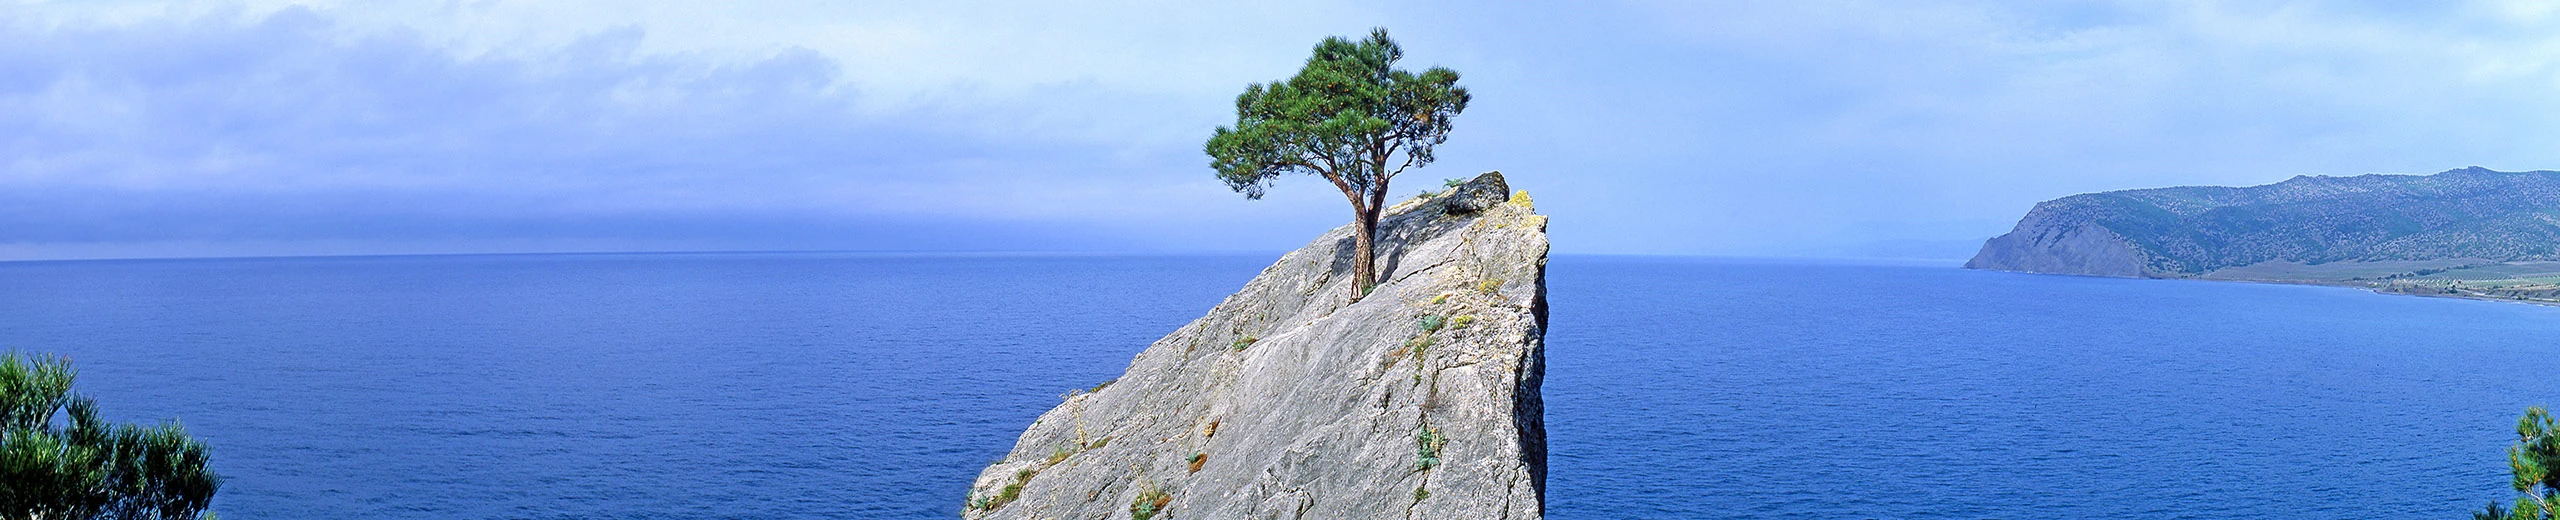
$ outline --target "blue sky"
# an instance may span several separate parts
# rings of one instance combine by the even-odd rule
[[[1409,67],[1454,67],[1476,95],[1435,165],[1400,178],[1399,195],[1486,170],[1503,170],[1549,214],[1558,252],[1791,256],[1963,256],[2038,201],[2086,191],[2197,184],[2253,185],[2305,174],[2426,173],[2474,165],[2509,171],[2560,167],[2560,9],[2550,2],[1871,1],[1500,3],[908,2],[160,2],[0,0],[0,259],[490,252],[774,250],[1282,251],[1350,218],[1340,196],[1313,178],[1284,178],[1264,201],[1247,201],[1213,179],[1199,147],[1246,84],[1289,76],[1318,39],[1386,26],[1407,46]]]

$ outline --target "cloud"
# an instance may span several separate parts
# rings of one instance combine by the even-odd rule
[[[1285,249],[1346,218],[1337,196],[1318,183],[1284,179],[1270,200],[1246,202],[1211,180],[1197,147],[1244,84],[1289,75],[1316,39],[1387,25],[1405,42],[1412,66],[1451,65],[1478,96],[1435,165],[1405,187],[1500,168],[1556,215],[1559,251],[1803,255],[1975,240],[2003,231],[2029,204],[2075,192],[2182,184],[2257,184],[2302,174],[2421,173],[2475,164],[2503,169],[2560,168],[2560,14],[2543,2],[1906,2],[1831,0],[1773,3],[1625,2],[1571,5],[1326,2],[1284,5],[1177,2],[368,2],[248,0],[224,4],[104,1],[0,3],[0,257],[36,257],[80,251],[292,252],[298,243],[325,252],[629,249]]]
[[[635,26],[603,27],[544,48],[472,53],[406,27],[359,28],[314,8],[288,7],[266,12],[235,10],[107,22],[76,20],[0,26],[0,177],[0,243],[311,241],[451,243],[474,238],[515,245],[544,238],[585,245],[619,240],[645,248],[1130,248],[1117,228],[1164,215],[1147,201],[1170,189],[1153,177],[1109,174],[1126,169],[1170,170],[1183,155],[1157,143],[1120,141],[1077,122],[1114,108],[1150,103],[1148,96],[1074,84],[1043,86],[1044,101],[1093,104],[1095,110],[953,97],[874,104],[838,59],[799,46],[733,59],[644,51],[650,32]],[[1084,240],[1028,240],[1013,230],[1055,228],[1057,221],[1085,223]],[[1188,188],[1210,186],[1205,174]]]

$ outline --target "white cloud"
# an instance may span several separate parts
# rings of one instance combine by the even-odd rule
[[[1210,180],[1196,146],[1243,84],[1287,76],[1317,37],[1392,26],[1419,65],[1455,66],[1479,97],[1428,179],[1503,168],[1558,215],[1560,250],[1764,254],[1835,250],[1858,240],[1959,240],[1996,234],[2032,202],[2078,192],[2194,183],[2253,184],[2304,174],[2424,172],[2476,164],[2503,169],[2560,168],[2560,13],[2545,2],[2384,3],[2052,1],[1521,4],[1093,2],[388,2],[248,0],[229,4],[98,1],[0,2],[0,185],[68,218],[44,217],[56,241],[81,234],[192,243],[313,218],[386,224],[327,227],[331,239],[387,240],[441,218],[522,240],[603,230],[542,223],[583,218],[750,220],[822,227],[838,221],[964,222],[982,229],[1041,229],[1103,247],[1285,247],[1340,219],[1338,204],[1316,183],[1284,183],[1273,200],[1245,203]],[[124,229],[135,221],[178,219],[240,225],[171,226],[165,237]],[[861,247],[858,237],[802,247]]]

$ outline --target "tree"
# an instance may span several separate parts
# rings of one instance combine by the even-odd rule
[[[2507,450],[2511,471],[2511,486],[2518,494],[2511,509],[2494,502],[2472,515],[2476,520],[2551,520],[2560,517],[2560,482],[2560,427],[2544,407],[2534,406],[2527,409],[2517,426],[2518,441]]]
[[[1436,66],[1417,75],[1394,67],[1404,52],[1381,27],[1359,41],[1330,36],[1317,45],[1301,71],[1287,80],[1252,84],[1238,97],[1236,126],[1217,128],[1205,147],[1219,178],[1250,199],[1259,199],[1274,178],[1291,173],[1316,174],[1333,183],[1349,201],[1355,214],[1353,284],[1363,296],[1376,284],[1374,238],[1391,179],[1407,169],[1427,165],[1435,159],[1433,147],[1444,142],[1453,118],[1465,109],[1471,95],[1457,84],[1459,73]]]
[[[222,479],[207,468],[207,447],[189,436],[175,423],[146,427],[107,424],[99,419],[95,400],[69,392],[76,375],[66,359],[10,353],[0,357],[0,517],[55,519],[176,520],[213,516],[204,512]],[[67,427],[57,428],[53,423],[58,412],[70,419]]]

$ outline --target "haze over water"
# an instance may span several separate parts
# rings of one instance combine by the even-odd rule
[[[1137,350],[1206,310],[1268,263],[1264,256],[1191,257],[786,254],[470,256],[0,263],[0,347],[71,354],[111,420],[179,418],[210,445],[227,482],[215,509],[236,518],[950,518],[975,473],[1060,394],[1117,376]],[[2505,493],[2502,450],[2518,410],[2555,400],[2560,308],[2381,295],[2338,288],[2039,276],[1914,266],[1646,257],[1558,256],[1551,265],[1547,388],[1552,518],[2453,517]]]

